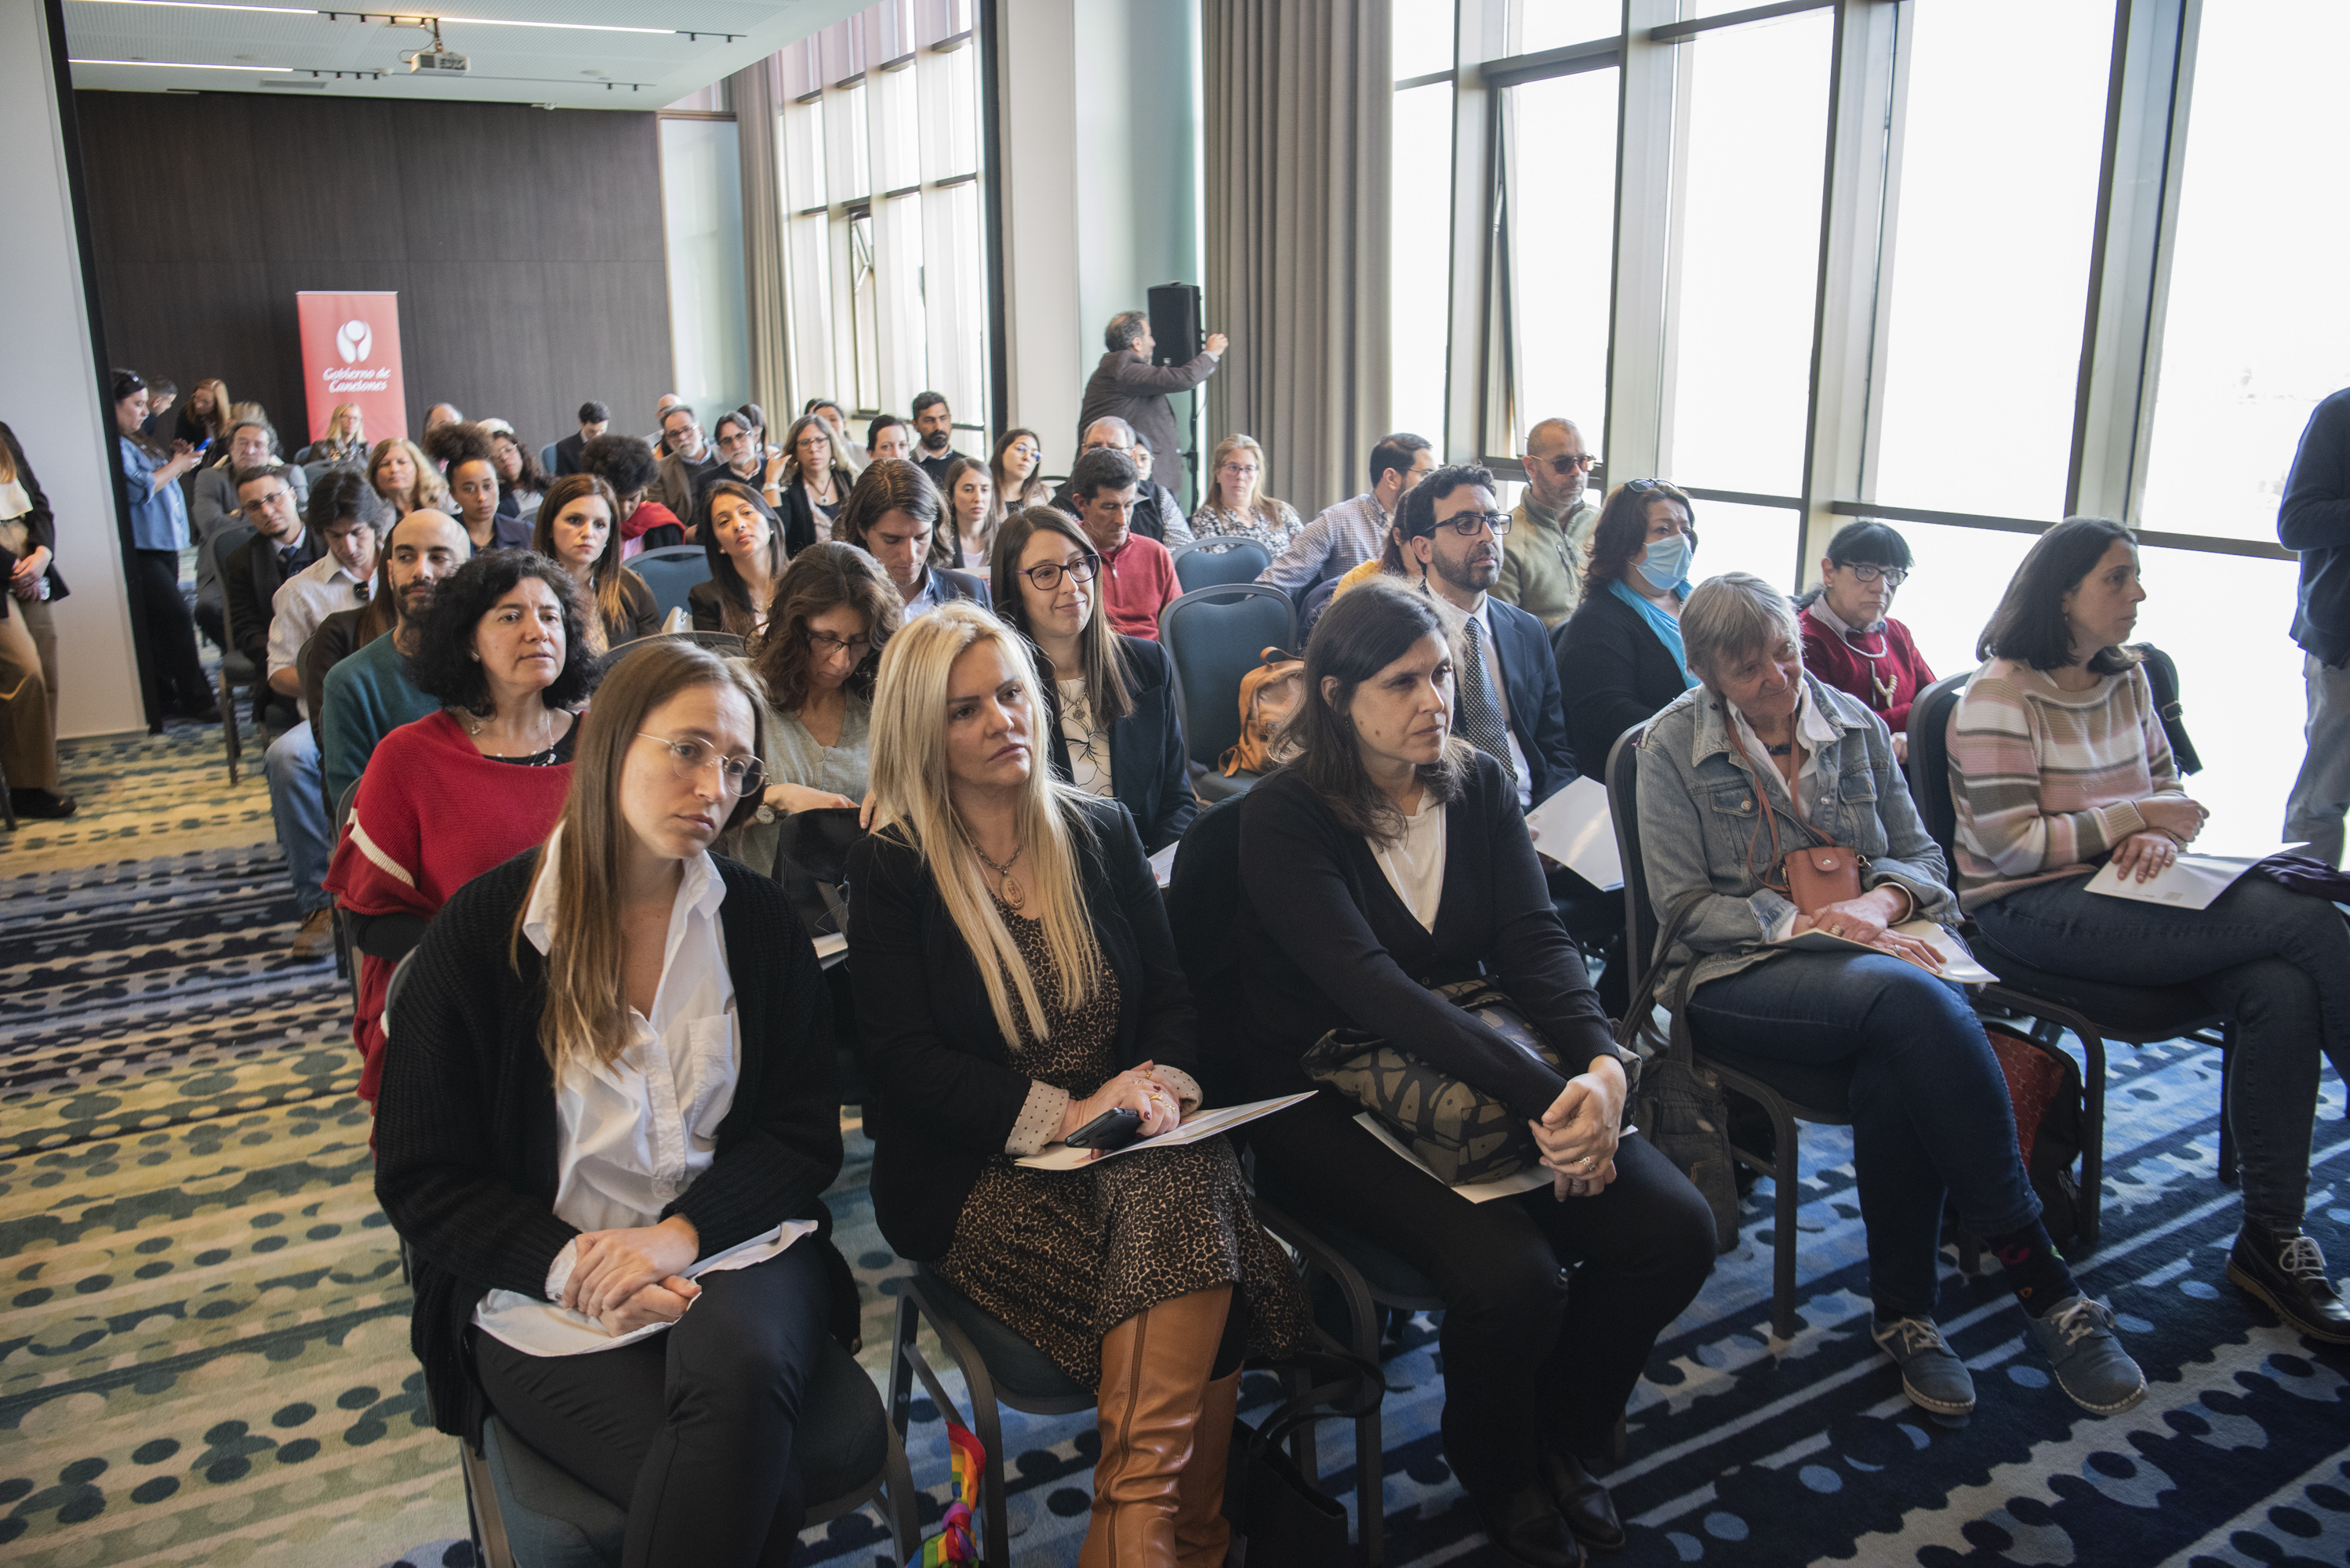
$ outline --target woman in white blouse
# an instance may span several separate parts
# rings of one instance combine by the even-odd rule
[[[624,1563],[781,1563],[805,1513],[794,1449],[800,1398],[826,1332],[854,1334],[856,1295],[820,1198],[842,1161],[827,994],[809,940],[772,882],[707,852],[712,839],[759,801],[760,701],[739,668],[681,640],[647,648],[617,667],[584,723],[568,803],[548,842],[461,888],[427,931],[398,1008],[377,1120],[378,1197],[413,1255],[412,1338],[442,1428],[477,1441],[486,1415],[629,1512]]]

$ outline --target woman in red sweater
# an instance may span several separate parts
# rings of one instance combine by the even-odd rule
[[[439,712],[390,732],[370,756],[325,886],[351,919],[361,956],[360,992],[352,1032],[363,1060],[359,1096],[373,1106],[381,1070],[383,996],[392,971],[446,899],[467,881],[544,840],[559,814],[568,787],[578,708],[592,686],[598,662],[587,649],[569,578],[545,556],[494,550],[474,557],[440,586],[408,672],[419,689],[444,704]]]
[[[1865,519],[1844,525],[1832,538],[1822,565],[1823,585],[1806,597],[1798,618],[1805,669],[1828,685],[1858,698],[1886,722],[1891,732],[1896,756],[1906,763],[1906,727],[1915,698],[1937,679],[1918,650],[1908,628],[1887,617],[1894,596],[1909,572],[1913,557],[1905,539],[1886,523]]]

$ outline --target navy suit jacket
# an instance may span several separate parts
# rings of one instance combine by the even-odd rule
[[[1533,804],[1537,805],[1577,777],[1576,757],[1569,741],[1556,664],[1547,632],[1537,617],[1488,595],[1485,612],[1501,667],[1501,679],[1508,706],[1510,727],[1527,760]]]

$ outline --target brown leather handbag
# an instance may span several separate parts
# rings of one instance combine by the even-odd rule
[[[1860,877],[1865,860],[1855,849],[1830,841],[1782,853],[1773,812],[1765,793],[1757,786],[1757,803],[1771,836],[1776,882],[1766,877],[1765,886],[1783,894],[1804,915],[1815,918],[1830,905],[1860,898],[1862,890]]]

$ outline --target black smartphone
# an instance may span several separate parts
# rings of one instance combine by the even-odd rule
[[[1124,1147],[1135,1140],[1142,1121],[1141,1116],[1133,1110],[1120,1108],[1106,1112],[1072,1132],[1065,1141],[1073,1147],[1108,1150]]]

